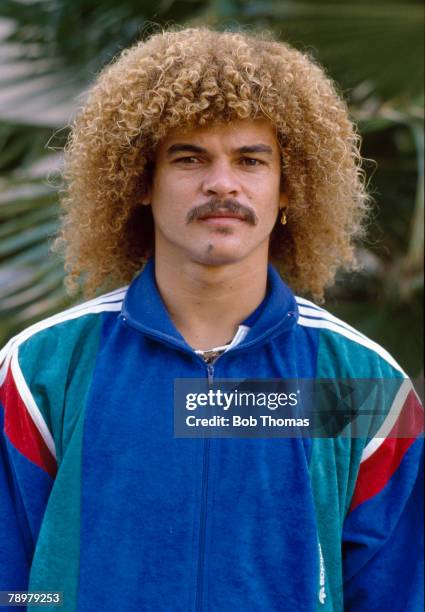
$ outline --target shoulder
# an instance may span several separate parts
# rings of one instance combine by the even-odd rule
[[[350,424],[347,434],[333,438],[314,438],[312,448],[311,470],[316,494],[326,517],[329,494],[330,479],[322,479],[323,469],[338,470],[336,479],[344,473],[344,486],[340,488],[340,501],[341,519],[351,510],[380,494],[398,471],[404,477],[406,468],[398,469],[411,446],[415,446],[409,454],[412,472],[417,464],[412,453],[419,453],[423,442],[420,438],[423,426],[423,410],[420,399],[407,375],[391,354],[382,346],[325,309],[304,298],[296,297],[298,308],[298,333],[310,338],[316,348],[316,369],[318,378],[329,379],[340,379],[342,390],[347,379],[359,379],[355,385],[351,384],[351,394],[344,398],[352,408]]]
[[[80,339],[86,339],[99,333],[103,315],[109,313],[119,315],[127,287],[123,287],[116,290],[80,304],[40,321],[27,328],[9,340],[0,352],[0,386],[8,370],[18,366],[18,360],[26,362],[36,361],[51,352],[59,351],[63,352],[66,348],[79,343]]]
[[[56,470],[56,461],[64,442],[66,414],[70,414],[68,420],[72,423],[84,404],[84,398],[89,386],[98,349],[104,316],[118,316],[126,290],[122,288],[66,310],[32,325],[12,338],[0,352],[0,418],[4,418],[4,428],[10,442],[24,456],[50,474],[54,474]]]
[[[325,309],[304,298],[296,297],[299,314],[297,324],[299,329],[314,336],[317,342],[318,374],[325,376],[330,366],[335,367],[339,365],[341,370],[340,375],[350,375],[360,377],[407,377],[403,369],[386,349],[376,342]]]

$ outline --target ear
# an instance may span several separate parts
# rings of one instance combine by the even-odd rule
[[[280,199],[279,208],[282,209],[283,209],[287,207],[289,203],[289,199],[285,191],[280,194]]]
[[[140,203],[141,204],[145,206],[149,206],[151,203],[151,189],[148,189],[148,190],[145,195],[141,198]]]

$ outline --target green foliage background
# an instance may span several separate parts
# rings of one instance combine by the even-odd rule
[[[84,99],[84,94],[100,68],[123,48],[161,26],[169,24],[192,25],[207,24],[220,28],[271,29],[282,39],[315,55],[339,84],[363,137],[363,148],[370,189],[376,202],[367,240],[358,249],[364,271],[349,277],[340,277],[328,297],[327,308],[385,346],[414,377],[422,372],[423,336],[423,220],[424,200],[423,179],[424,157],[423,101],[423,4],[418,0],[314,0],[305,2],[282,0],[138,0],[2,0],[0,7],[0,301],[0,343],[25,326],[70,304],[63,290],[61,263],[47,252],[57,225],[59,170],[70,118]]]

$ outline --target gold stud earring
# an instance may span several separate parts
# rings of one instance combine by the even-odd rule
[[[282,225],[286,225],[287,224],[286,209],[287,208],[282,208],[281,211],[281,217],[280,222]]]

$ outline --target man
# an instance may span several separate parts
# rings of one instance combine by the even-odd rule
[[[88,293],[124,282],[131,283],[37,324],[12,340],[2,353],[2,398],[4,418],[1,549],[3,590],[63,591],[64,610],[247,610],[420,610],[420,468],[421,438],[393,436],[406,410],[419,411],[417,399],[399,366],[384,349],[310,301],[294,297],[294,288],[320,300],[339,266],[353,266],[353,239],[359,235],[367,203],[359,166],[358,137],[332,84],[312,60],[288,46],[260,36],[215,32],[203,28],[161,33],[127,51],[100,76],[73,127],[66,155],[63,229],[56,246],[64,249],[70,290],[81,284]],[[178,438],[173,435],[173,383],[176,378],[226,379],[387,378],[400,382],[387,410],[392,426],[386,438],[316,438],[260,439]],[[284,282],[268,260],[279,266]]]

